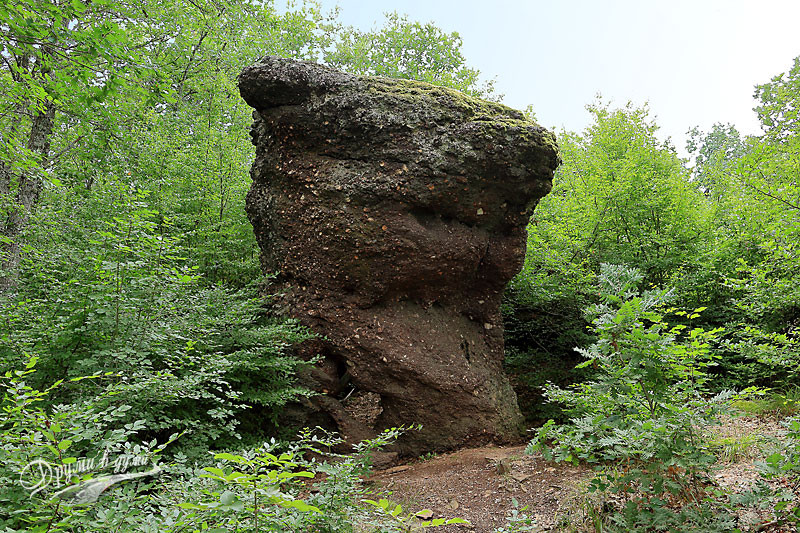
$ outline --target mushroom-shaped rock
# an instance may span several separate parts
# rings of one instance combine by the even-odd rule
[[[277,273],[273,289],[282,308],[321,336],[315,346],[326,358],[308,377],[325,396],[312,401],[335,421],[347,438],[362,438],[386,427],[422,423],[423,429],[405,435],[398,445],[405,454],[448,449],[469,443],[519,439],[522,420],[515,395],[502,369],[504,346],[500,302],[504,286],[522,267],[526,244],[525,227],[538,200],[548,192],[559,159],[554,135],[506,106],[477,99],[449,89],[414,81],[348,75],[314,63],[267,57],[243,71],[238,81],[243,98],[255,109],[252,137],[257,150],[246,208],[259,245],[264,273]],[[346,404],[363,392],[373,398],[375,416],[361,418]]]

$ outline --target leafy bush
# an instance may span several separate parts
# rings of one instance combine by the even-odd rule
[[[350,455],[331,454],[330,448],[342,442],[337,437],[304,431],[298,440],[287,445],[272,440],[254,448],[215,454],[214,465],[191,465],[183,454],[176,454],[172,463],[157,464],[164,450],[178,435],[163,444],[141,442],[142,420],[125,425],[124,419],[131,406],[103,407],[109,388],[104,375],[60,381],[40,391],[28,383],[36,371],[37,358],[31,357],[24,370],[8,371],[2,379],[4,416],[0,431],[0,480],[5,488],[0,495],[0,526],[5,532],[110,531],[130,532],[241,531],[353,532],[360,526],[386,531],[397,531],[397,516],[363,503],[370,492],[364,487],[362,475],[368,474],[371,454],[395,440],[405,428],[389,429],[377,438],[357,444]],[[49,406],[44,400],[60,387],[71,383],[95,381],[101,391],[96,398],[69,405]],[[430,521],[425,527],[439,526],[438,521]]]
[[[23,370],[8,371],[0,381],[3,391],[2,411],[4,420],[0,426],[0,481],[4,488],[0,496],[0,524],[6,532],[17,531],[39,532],[73,530],[81,524],[86,525],[88,515],[102,522],[101,512],[91,514],[82,504],[93,501],[102,491],[108,478],[91,479],[96,470],[125,469],[130,465],[153,465],[171,440],[162,445],[134,440],[143,425],[141,420],[125,423],[131,409],[129,405],[109,405],[110,394],[104,382],[109,375],[99,375],[60,380],[40,391],[28,383],[36,371],[37,357],[30,357]],[[48,405],[47,399],[59,388],[80,382],[95,382],[101,391],[93,398],[86,398],[75,404]],[[131,502],[122,497],[120,506]],[[138,490],[148,489],[146,484]]]
[[[146,437],[164,439],[174,432],[188,432],[175,448],[197,457],[210,446],[222,447],[238,442],[243,410],[251,409],[261,423],[245,428],[252,440],[260,440],[280,407],[310,393],[296,384],[296,372],[307,363],[291,355],[291,346],[310,337],[309,332],[291,320],[266,317],[256,277],[237,289],[207,283],[185,257],[175,222],[150,205],[151,191],[130,188],[118,183],[96,191],[96,198],[63,199],[77,221],[56,226],[56,218],[43,209],[40,222],[62,237],[61,242],[42,253],[45,243],[26,254],[21,274],[24,282],[17,293],[0,299],[5,324],[0,339],[0,371],[17,367],[24,352],[38,356],[37,372],[29,377],[32,386],[42,388],[59,379],[112,371],[114,396],[104,400],[107,404],[128,405],[144,423]],[[92,397],[92,391],[69,383],[54,391],[48,402],[73,402]],[[93,213],[99,217],[90,224],[83,224]]]
[[[587,310],[598,340],[587,349],[579,349],[587,359],[581,366],[595,366],[596,373],[592,380],[567,389],[549,386],[546,393],[550,400],[565,404],[572,418],[568,424],[557,426],[552,420],[544,425],[528,447],[528,451],[541,450],[546,458],[561,461],[599,463],[598,471],[589,490],[614,493],[625,497],[624,505],[610,513],[609,522],[633,529],[645,525],[658,529],[669,529],[707,519],[715,505],[707,488],[710,469],[716,459],[706,448],[700,429],[713,423],[732,393],[722,393],[709,399],[702,394],[708,379],[707,370],[715,361],[709,345],[720,330],[706,331],[681,325],[670,327],[664,322],[663,309],[670,292],[653,290],[640,293],[636,287],[643,277],[635,269],[603,264],[598,278],[600,302]],[[700,308],[686,317],[690,320],[699,317]],[[727,520],[720,514],[722,531]]]

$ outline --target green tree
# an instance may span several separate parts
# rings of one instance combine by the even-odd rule
[[[407,16],[387,12],[383,28],[366,32],[351,28],[344,28],[338,33],[335,47],[324,55],[325,62],[333,66],[356,74],[420,80],[437,85],[447,86],[478,97],[495,97],[493,82],[481,83],[479,70],[468,67],[461,51],[462,39],[457,32],[447,33],[433,24],[410,21]]]
[[[594,120],[583,134],[563,132],[559,138],[563,163],[556,172],[553,189],[539,204],[528,227],[528,244],[531,251],[520,275],[514,280],[512,287],[546,299],[548,294],[560,295],[585,286],[601,263],[614,260],[640,269],[644,274],[646,283],[664,285],[684,276],[696,257],[708,247],[712,233],[709,205],[704,197],[690,181],[688,173],[672,147],[656,138],[657,125],[650,119],[647,108],[625,107],[617,110],[600,103],[587,107]]]
[[[709,226],[703,198],[689,182],[687,173],[672,147],[656,139],[657,125],[650,119],[648,109],[628,107],[614,110],[601,104],[588,107],[594,121],[582,136],[567,135],[562,141],[563,162],[551,201],[569,209],[570,221],[566,232],[554,232],[571,253],[574,260],[588,259],[594,266],[612,260],[636,267],[644,273],[646,282],[661,285],[667,284],[673,276],[680,275],[680,267],[705,244]],[[537,237],[542,237],[539,221],[553,220],[545,204],[539,213],[535,213],[532,226],[536,229]]]
[[[770,82],[756,86],[754,96],[759,102],[755,109],[758,115],[763,130],[767,136],[773,139],[784,139],[797,136],[800,131],[800,83],[800,56],[793,60],[793,65],[788,72],[777,75]]]
[[[718,197],[720,191],[717,182],[720,178],[720,174],[724,174],[745,152],[745,143],[737,129],[733,125],[716,123],[707,134],[694,127],[689,132],[689,139],[686,146],[689,153],[694,156],[694,166],[692,170],[692,179],[701,186],[706,194],[711,197]]]
[[[0,147],[0,235],[3,253],[0,292],[5,292],[16,284],[16,273],[20,260],[20,235],[28,224],[32,210],[38,201],[46,176],[60,152],[52,155],[53,136],[57,126],[56,112],[82,116],[84,108],[99,105],[111,94],[120,91],[124,86],[153,89],[157,94],[163,88],[157,83],[149,87],[141,84],[142,73],[148,70],[138,47],[131,41],[129,28],[136,25],[133,8],[106,0],[87,2],[80,0],[60,1],[22,0],[0,7],[0,58],[0,85],[3,92]]]
[[[504,307],[507,328],[511,370],[536,390],[544,376],[560,385],[575,377],[571,369],[577,361],[572,348],[590,343],[581,309],[597,300],[594,279],[601,263],[622,263],[642,271],[646,284],[668,286],[679,283],[683,286],[694,277],[703,274],[696,259],[710,249],[713,234],[708,201],[689,179],[689,174],[671,146],[657,139],[657,127],[646,108],[627,107],[615,109],[604,103],[587,106],[593,121],[582,134],[561,132],[559,142],[563,163],[556,171],[552,191],[538,204],[528,227],[528,254],[521,273],[510,284]]]
[[[757,108],[764,135],[742,139],[733,127],[717,125],[707,135],[694,131],[688,147],[696,156],[695,177],[706,187],[709,197],[713,199],[714,243],[713,251],[700,259],[704,276],[705,293],[712,296],[716,323],[728,325],[726,357],[722,361],[722,374],[720,382],[738,386],[756,383],[767,386],[796,383],[800,350],[795,339],[800,323],[800,300],[797,251],[800,238],[800,190],[796,178],[800,168],[800,140],[796,110],[800,88],[800,68],[796,59],[791,70],[756,88]]]

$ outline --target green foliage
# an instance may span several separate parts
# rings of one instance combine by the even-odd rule
[[[538,360],[542,358],[569,363],[577,362],[572,347],[586,347],[593,341],[586,333],[582,309],[598,301],[593,282],[602,262],[631,265],[643,273],[645,285],[677,285],[676,304],[698,306],[700,300],[687,282],[704,273],[697,259],[711,250],[713,234],[711,212],[707,200],[688,180],[688,174],[673,148],[656,138],[657,127],[646,109],[629,105],[619,110],[600,102],[587,107],[594,120],[582,134],[564,132],[558,137],[563,164],[556,171],[552,190],[538,205],[528,227],[528,254],[522,270],[509,286],[504,305],[504,314],[509,331],[509,343],[513,348],[511,371],[535,386],[527,374],[540,367]],[[564,385],[580,377],[557,368],[557,382]]]
[[[448,34],[433,24],[410,21],[407,16],[392,13],[386,13],[386,20],[382,28],[368,32],[347,28],[340,32],[334,48],[325,54],[325,61],[332,66],[358,74],[417,80],[453,88],[474,96],[491,98],[494,94],[493,81],[480,85],[478,70],[467,67],[461,49],[462,41],[457,32]]]
[[[528,228],[528,256],[522,271],[509,287],[504,308],[511,350],[506,364],[523,386],[518,388],[523,398],[534,398],[541,358],[569,362],[571,346],[586,347],[592,340],[585,335],[579,310],[598,301],[591,284],[601,262],[623,263],[643,271],[645,285],[673,286],[673,304],[685,308],[710,307],[695,323],[710,329],[722,327],[718,366],[712,369],[715,391],[728,387],[745,388],[751,385],[789,387],[796,385],[796,370],[800,361],[796,341],[800,318],[797,252],[800,194],[796,183],[798,142],[792,117],[797,91],[796,67],[791,71],[758,88],[759,112],[766,135],[744,139],[734,127],[717,124],[708,134],[692,129],[688,148],[695,158],[691,175],[671,147],[655,139],[656,126],[643,108],[615,109],[601,103],[590,107],[595,122],[581,134],[565,132],[559,139],[564,163],[556,172],[553,191],[540,202]],[[571,375],[556,366],[551,373],[555,382],[565,386]]]
[[[397,514],[386,513],[381,505],[364,505],[370,492],[363,483],[363,477],[368,474],[371,455],[395,441],[407,428],[390,428],[375,438],[356,444],[352,453],[344,455],[331,452],[331,448],[341,444],[342,440],[334,435],[306,430],[283,452],[275,451],[282,446],[273,440],[256,449],[239,454],[223,453],[214,457],[222,462],[213,467],[206,467],[201,477],[213,480],[214,484],[203,489],[206,503],[187,502],[180,504],[181,508],[198,512],[192,519],[194,524],[206,524],[229,531],[251,531],[261,527],[266,531],[302,531],[326,533],[356,532],[359,527],[387,531],[397,531]],[[309,494],[303,499],[298,499],[298,493]],[[430,523],[427,527],[439,525]]]
[[[329,448],[342,442],[334,436],[318,437],[306,430],[294,444],[282,445],[273,439],[255,448],[215,454],[215,463],[191,467],[180,453],[172,464],[158,464],[161,453],[178,435],[159,445],[154,441],[134,444],[144,426],[142,421],[122,425],[130,406],[105,407],[108,398],[114,396],[107,386],[111,376],[91,376],[59,381],[39,391],[28,384],[36,372],[37,358],[31,357],[23,370],[8,371],[0,380],[3,390],[3,419],[0,429],[0,480],[5,488],[0,497],[0,526],[5,532],[116,531],[176,532],[181,531],[278,531],[353,532],[358,524],[393,531],[395,519],[360,503],[367,494],[361,477],[369,472],[370,454],[393,442],[405,428],[390,429],[375,439],[357,444],[352,455],[331,454]],[[44,400],[62,387],[79,382],[94,382],[101,392],[94,398],[49,408]],[[314,494],[307,494],[314,482]]]
[[[600,104],[588,108],[593,116],[593,122],[583,135],[564,134],[560,142],[563,161],[552,193],[543,201],[532,222],[533,245],[540,239],[569,241],[556,245],[562,252],[561,263],[587,263],[590,268],[613,259],[616,263],[632,265],[642,271],[648,284],[664,285],[681,274],[681,267],[704,248],[709,230],[709,221],[703,197],[688,183],[686,173],[673,148],[658,141],[655,135],[658,128],[649,118],[647,109],[626,108],[613,110],[606,105]],[[566,226],[560,231],[551,231],[554,223]]]
[[[309,338],[309,334],[292,321],[272,319],[264,315],[255,285],[238,290],[206,285],[187,262],[175,222],[150,206],[151,190],[131,190],[120,184],[95,191],[92,197],[69,201],[40,212],[39,233],[30,237],[48,239],[50,231],[61,234],[61,241],[46,254],[33,247],[22,267],[25,284],[15,299],[4,303],[4,334],[0,341],[0,362],[9,369],[23,351],[39,355],[38,386],[63,377],[76,377],[102,369],[119,375],[113,386],[117,400],[135,408],[151,435],[162,436],[185,429],[191,433],[179,445],[187,451],[197,443],[196,454],[212,445],[238,438],[236,414],[249,407],[259,410],[260,417],[275,420],[277,409],[308,393],[294,384],[296,371],[305,363],[291,356],[290,345]],[[84,392],[74,386],[57,396],[62,400],[76,400]],[[56,228],[56,220],[65,211],[71,212],[76,222]],[[83,222],[104,211],[93,225]],[[87,242],[93,247],[88,254],[85,248]]]
[[[782,436],[783,446],[776,452],[768,456],[762,466],[762,471],[768,478],[790,474],[796,479],[800,473],[800,420],[796,417],[792,417],[782,421],[785,431]]]
[[[183,503],[178,506],[183,509],[203,511],[203,520],[214,524],[227,531],[234,531],[248,525],[255,530],[264,525],[270,529],[280,525],[280,521],[275,521],[275,514],[269,512],[275,506],[294,509],[302,513],[322,513],[318,508],[281,491],[281,486],[297,478],[313,478],[314,474],[306,470],[297,470],[298,463],[294,461],[294,453],[283,453],[277,456],[269,452],[268,447],[242,455],[227,453],[216,454],[214,458],[224,461],[232,466],[224,468],[208,466],[202,469],[206,472],[200,476],[217,481],[226,491],[210,490],[205,494],[213,500],[201,503]]]
[[[93,491],[89,486],[96,472],[104,470],[127,470],[128,465],[155,465],[164,449],[178,435],[173,435],[165,444],[159,445],[154,441],[136,444],[132,441],[144,427],[142,419],[125,424],[132,406],[118,403],[106,386],[111,374],[78,377],[54,382],[45,388],[33,388],[30,384],[37,371],[38,358],[29,356],[23,370],[8,370],[0,381],[3,391],[2,411],[4,420],[0,426],[0,480],[5,488],[0,498],[0,523],[8,531],[70,531],[84,522],[88,511],[83,504],[94,501],[106,485],[100,477]],[[71,404],[61,404],[49,407],[48,399],[60,389],[74,384],[91,382],[98,386],[99,395]],[[146,490],[150,486],[146,483],[137,490]]]
[[[718,182],[725,172],[729,170],[736,160],[744,154],[745,146],[738,130],[731,124],[723,125],[718,123],[713,125],[712,130],[707,133],[703,133],[697,128],[692,128],[689,132],[689,139],[686,147],[688,152],[694,156],[693,180],[703,188],[707,195],[718,197]]]
[[[23,0],[5,5],[0,10],[3,31],[0,35],[0,48],[5,60],[0,71],[4,106],[17,109],[18,113],[3,113],[3,136],[0,145],[0,162],[18,168],[41,164],[41,154],[30,154],[24,126],[13,122],[21,120],[28,123],[48,105],[56,105],[63,111],[85,115],[80,109],[100,105],[109,97],[124,91],[135,91],[157,97],[169,92],[168,86],[159,79],[151,63],[145,60],[131,29],[140,21],[133,7],[107,0],[84,2],[80,0],[59,3],[37,0]],[[137,84],[140,77],[149,78],[153,83],[146,85]]]
[[[690,441],[695,439],[692,422],[700,407],[708,405],[701,395],[708,377],[706,371],[714,362],[709,343],[719,331],[706,332],[700,328],[688,329],[683,324],[669,328],[662,313],[669,293],[662,291],[646,291],[640,294],[636,287],[643,277],[637,271],[626,267],[603,264],[598,278],[600,302],[587,310],[598,339],[588,349],[578,349],[586,359],[580,366],[597,368],[592,380],[578,384],[569,389],[549,386],[546,393],[549,400],[566,404],[573,423],[562,437],[570,439],[570,445],[556,449],[556,457],[562,460],[584,460],[592,462],[634,454],[642,460],[650,460],[658,454],[664,439],[675,440],[675,431],[689,431],[680,438]],[[540,445],[553,436],[555,429],[552,423],[545,426],[536,442]],[[696,312],[689,315],[695,318],[700,315]]]
[[[760,103],[757,109],[765,135],[742,140],[733,128],[717,125],[706,135],[695,131],[689,147],[696,155],[695,178],[702,182],[713,202],[715,224],[714,251],[697,259],[706,274],[696,277],[695,290],[715,297],[707,299],[717,310],[714,322],[726,325],[725,356],[719,369],[721,386],[746,386],[753,383],[768,386],[791,387],[797,384],[796,369],[800,361],[796,338],[800,317],[797,243],[800,224],[800,192],[795,177],[798,170],[798,145],[796,107],[798,88],[796,60],[791,72],[776,77],[769,83],[757,87],[756,95]]]
[[[755,97],[760,103],[755,109],[762,124],[762,128],[769,137],[779,139],[796,138],[800,128],[800,118],[797,114],[800,110],[800,57],[794,59],[792,68],[786,73],[782,73],[772,78],[770,82],[756,86]]]
[[[784,432],[769,451],[764,461],[757,463],[761,476],[765,479],[743,494],[736,495],[733,499],[736,504],[754,506],[769,512],[773,518],[772,523],[783,526],[796,527],[800,522],[800,506],[798,506],[797,487],[800,480],[800,419],[796,416],[783,420]]]
[[[548,344],[549,339],[545,337],[537,337],[534,345],[523,351],[512,345],[506,346],[505,369],[509,375],[527,423],[532,426],[538,426],[550,419],[562,421],[566,418],[562,406],[545,401],[544,391],[547,384],[551,383],[562,387],[566,387],[591,375],[591,369],[575,368],[582,361],[577,353],[561,355],[560,344]],[[520,341],[514,338],[515,343]]]
[[[714,438],[708,442],[709,449],[722,461],[731,462],[735,462],[741,459],[750,457],[759,450],[763,440],[759,435],[753,434],[747,434],[749,435]]]
[[[734,407],[747,414],[757,416],[772,416],[780,418],[790,417],[800,412],[800,388],[793,388],[784,393],[770,392],[759,395],[746,400],[740,400],[733,403]]]
[[[681,524],[705,519],[713,507],[706,490],[709,471],[716,459],[705,447],[700,429],[712,423],[731,395],[722,394],[709,399],[702,394],[708,379],[707,369],[715,363],[710,344],[718,332],[678,325],[670,327],[664,322],[663,307],[670,293],[656,290],[639,292],[637,288],[643,276],[633,268],[603,264],[598,278],[600,302],[587,310],[598,340],[588,348],[580,350],[587,360],[581,366],[596,366],[596,372],[592,379],[568,389],[550,386],[545,393],[549,399],[565,404],[572,418],[568,424],[560,426],[551,421],[544,425],[528,447],[528,451],[541,450],[547,459],[572,462],[583,461],[613,465],[601,467],[590,485],[590,490],[625,495],[628,503],[611,514],[611,521],[630,530],[645,526],[673,530]],[[702,310],[698,308],[687,317],[694,320]],[[680,502],[677,510],[667,507],[670,501]]]

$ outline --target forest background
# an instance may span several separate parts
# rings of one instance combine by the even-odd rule
[[[380,28],[364,31],[343,25],[311,3],[279,11],[270,3],[220,0],[122,2],[118,0],[20,0],[0,7],[0,374],[5,374],[4,464],[10,471],[35,457],[31,447],[79,457],[114,444],[120,451],[172,441],[167,453],[185,466],[215,450],[245,449],[298,428],[275,428],[280,407],[309,395],[294,379],[306,362],[293,358],[291,347],[311,334],[292,321],[263,313],[258,250],[243,206],[254,151],[248,136],[252,112],[237,94],[236,75],[264,54],[319,61],[348,72],[423,80],[489,99],[499,99],[492,84],[465,63],[459,35],[391,13]],[[583,132],[557,131],[563,160],[551,192],[537,208],[529,226],[527,261],[507,291],[504,305],[508,369],[531,424],[560,414],[541,405],[542,386],[548,381],[564,385],[582,377],[572,368],[582,360],[578,351],[594,341],[583,310],[598,301],[597,277],[603,263],[623,264],[642,272],[641,287],[671,288],[670,306],[693,311],[691,325],[720,330],[708,390],[760,386],[789,390],[800,385],[800,234],[800,57],[790,70],[754,87],[762,135],[743,136],[730,124],[717,124],[709,131],[691,130],[687,160],[657,135],[658,127],[646,107],[589,102],[590,125]],[[57,413],[71,413],[71,437],[59,439],[51,424]],[[11,509],[27,496],[21,491],[1,497]],[[689,322],[689,314],[677,315],[672,322]],[[19,435],[21,419],[32,427]]]

